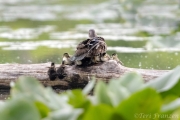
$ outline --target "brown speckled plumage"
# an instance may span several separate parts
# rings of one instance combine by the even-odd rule
[[[81,60],[85,58],[86,57],[92,57],[106,52],[107,48],[107,46],[104,39],[105,38],[99,37],[98,38],[94,30],[92,29],[90,29],[89,32],[89,39],[83,41],[79,43],[77,47],[76,48],[75,54],[74,55],[71,59],[72,61]]]

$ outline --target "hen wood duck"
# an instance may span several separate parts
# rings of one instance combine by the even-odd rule
[[[94,29],[90,29],[89,32],[89,37],[88,39],[81,42],[77,45],[75,53],[71,58],[71,61],[80,61],[84,59],[85,57],[89,57],[89,58],[100,55],[100,54],[105,53],[107,49],[107,45],[106,44],[104,38],[96,36],[98,35],[96,34]]]
[[[48,70],[48,75],[50,80],[55,80],[57,76],[55,65],[52,61],[51,65]]]

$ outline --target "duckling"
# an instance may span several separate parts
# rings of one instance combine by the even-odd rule
[[[75,65],[82,65],[82,61],[80,60],[76,60],[75,63]]]
[[[96,55],[92,57],[91,60],[92,63],[99,63],[101,61],[100,56],[101,55]]]
[[[104,54],[101,54],[101,60],[102,62],[106,62],[106,61],[110,60],[110,56],[106,53],[102,53]]]
[[[105,42],[104,38],[96,36],[98,35],[96,34],[94,29],[90,29],[89,32],[89,39],[85,40],[78,44],[77,48],[74,55],[71,60],[72,61],[81,60],[85,58],[85,57],[89,57],[90,58],[101,53],[102,53],[106,52],[107,48],[107,46]]]
[[[64,70],[65,70],[65,62],[63,60],[62,63],[58,69],[57,70],[57,75],[59,79],[62,79],[67,76],[67,75]]]
[[[64,53],[63,56],[63,60],[65,65],[72,65],[74,63],[71,61],[71,57],[68,53]]]
[[[49,66],[48,75],[50,80],[55,80],[57,76],[55,65],[52,61],[51,66],[50,68]]]
[[[112,59],[116,61],[118,61],[116,62],[122,65],[124,64],[119,60],[119,59],[117,54],[115,53],[112,54]]]

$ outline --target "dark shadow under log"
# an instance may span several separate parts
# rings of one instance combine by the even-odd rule
[[[169,71],[167,70],[152,70],[142,69],[130,68],[123,66],[119,64],[115,61],[114,60],[110,60],[110,61],[93,65],[94,66],[77,66],[73,65],[73,66],[66,65],[65,70],[65,74],[66,72],[67,76],[61,80],[57,78],[55,81],[50,81],[47,74],[48,68],[49,66],[50,68],[50,63],[34,64],[0,64],[0,90],[7,88],[8,90],[11,81],[15,81],[19,78],[18,77],[23,75],[25,76],[29,76],[37,78],[44,86],[50,86],[54,88],[63,89],[61,90],[77,88],[78,87],[83,88],[88,82],[93,77],[94,77],[98,78],[107,82],[111,79],[114,78],[118,78],[122,76],[124,74],[128,72],[135,72],[140,73],[143,77],[144,81],[146,82],[164,74],[165,73]],[[56,64],[56,68],[57,68],[61,65]]]

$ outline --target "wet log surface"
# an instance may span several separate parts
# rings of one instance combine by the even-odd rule
[[[83,88],[93,76],[107,82],[112,78],[118,78],[122,76],[124,74],[128,72],[135,72],[140,73],[143,77],[144,81],[146,82],[164,74],[169,71],[167,70],[152,70],[142,69],[130,68],[123,66],[119,64],[115,61],[114,60],[110,60],[110,61],[93,65],[94,66],[77,66],[73,65],[73,66],[66,65],[65,69],[65,73],[68,75],[65,78],[61,79],[57,79],[53,81],[50,81],[47,74],[48,68],[50,65],[50,63],[34,64],[0,64],[0,92],[1,92],[5,89],[9,90],[9,86],[11,81],[15,81],[19,78],[18,77],[23,75],[37,78],[44,86],[50,86],[56,89],[60,89],[63,90],[76,88],[78,87]],[[56,64],[56,68],[57,68],[61,65],[57,64]]]

